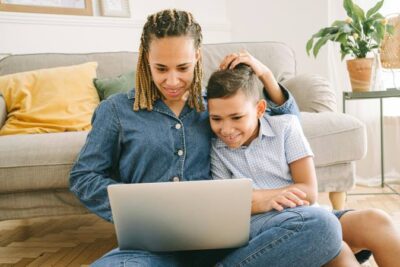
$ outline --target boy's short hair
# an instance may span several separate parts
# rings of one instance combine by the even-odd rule
[[[234,95],[239,91],[243,92],[247,98],[253,99],[257,102],[260,98],[260,91],[256,85],[257,79],[254,73],[251,68],[247,64],[239,64],[233,69],[220,70],[213,73],[210,78],[206,87],[207,91],[207,99],[220,98],[226,98],[230,97]]]

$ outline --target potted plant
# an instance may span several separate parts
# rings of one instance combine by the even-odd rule
[[[315,58],[321,47],[329,41],[340,43],[341,60],[348,56],[354,59],[347,60],[347,66],[353,91],[368,91],[370,87],[371,73],[373,62],[373,58],[366,57],[372,52],[379,50],[381,42],[386,33],[393,33],[393,26],[388,24],[388,20],[378,12],[385,0],[379,1],[370,9],[366,12],[351,0],[343,0],[343,6],[348,16],[345,20],[335,20],[330,27],[323,28],[313,35],[307,43],[306,48],[307,54],[310,55],[311,49]]]

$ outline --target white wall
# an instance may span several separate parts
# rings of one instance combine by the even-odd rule
[[[131,18],[115,18],[99,16],[98,0],[94,0],[94,6],[95,16],[70,16],[43,14],[0,12],[0,54],[15,53],[13,54],[47,52],[63,52],[67,53],[80,52],[113,51],[137,51],[142,28],[148,14],[170,7],[191,11],[203,27],[204,43],[226,42],[230,41],[230,26],[226,14],[226,5],[225,0],[209,0],[195,1],[173,0],[130,0]]]
[[[231,0],[227,2],[228,17],[231,22],[231,27],[232,41],[280,41],[289,45],[295,51],[297,62],[297,69],[298,73],[314,73],[323,76],[329,80],[337,93],[337,101],[339,110],[341,110],[341,99],[342,91],[346,91],[350,90],[350,83],[348,77],[345,61],[341,61],[338,44],[330,43],[322,47],[317,57],[307,56],[305,48],[306,43],[311,36],[320,29],[328,26],[337,19],[344,20],[347,16],[343,6],[342,0],[265,0],[247,0],[245,3],[241,0]],[[380,12],[384,15],[396,12],[400,12],[400,2],[397,0],[385,0],[384,5]],[[356,3],[366,10],[372,7],[378,0],[355,0]]]
[[[300,73],[317,73],[327,78],[329,72],[327,63],[328,59],[328,54],[326,49],[321,49],[318,60],[307,56],[305,48],[306,43],[313,33],[315,33],[320,27],[328,24],[329,18],[328,0],[303,0],[299,1],[287,0],[248,0],[244,2],[241,0],[232,0],[227,2],[229,15],[231,22],[233,41],[280,41],[286,43],[294,50],[297,60],[297,71]]]

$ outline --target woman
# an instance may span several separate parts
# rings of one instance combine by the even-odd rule
[[[108,221],[112,221],[112,217],[107,192],[107,186],[116,183],[131,183],[210,179],[210,160],[209,156],[211,133],[205,99],[202,94],[201,44],[202,40],[201,27],[188,12],[172,10],[164,10],[148,17],[143,29],[139,52],[136,88],[127,94],[116,95],[101,103],[94,114],[92,121],[92,129],[73,169],[70,178],[70,188],[89,209]],[[331,260],[339,253],[341,246],[341,233],[339,224],[336,218],[325,210],[311,211],[300,207],[297,212],[282,212],[272,221],[266,221],[261,215],[251,222],[251,235],[249,244],[238,249],[182,252],[154,253],[140,250],[128,251],[113,250],[94,263],[93,266],[115,266],[122,263],[128,266],[314,266],[320,266]],[[266,94],[274,104],[270,112],[277,114],[297,112],[297,107],[289,93],[278,85],[270,70],[260,63],[253,69],[264,85]],[[221,68],[227,68],[241,62],[241,53],[228,55],[221,64]]]

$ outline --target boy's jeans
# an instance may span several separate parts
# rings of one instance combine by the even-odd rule
[[[279,212],[275,211],[252,216],[251,225],[250,240],[248,244],[242,247],[233,249],[197,251],[154,253],[146,251],[135,250],[133,251],[114,249],[95,262],[92,266],[143,266],[147,267],[190,266],[215,266],[222,267],[245,266],[293,266],[318,267],[328,262],[340,253],[342,238],[339,220],[330,212],[318,207],[296,207]]]

